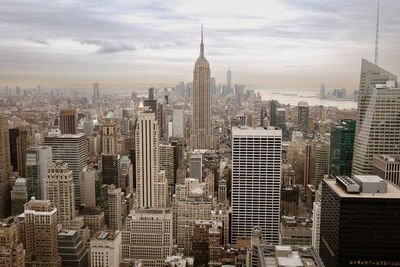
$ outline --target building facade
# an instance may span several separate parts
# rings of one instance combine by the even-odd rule
[[[76,110],[60,110],[59,115],[59,128],[62,134],[77,134],[77,129],[78,123],[77,114]]]
[[[265,240],[273,244],[279,244],[280,206],[280,199],[281,153],[281,146],[282,130],[272,127],[267,129],[261,128],[241,128],[233,127],[232,132],[232,195],[231,199],[232,207],[232,226],[231,230],[232,244],[236,244],[238,237],[250,237],[255,226],[261,227]]]

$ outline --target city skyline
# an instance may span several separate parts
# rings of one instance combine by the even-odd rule
[[[300,3],[289,0],[281,1],[255,2],[245,7],[237,3],[223,2],[213,5],[177,1],[159,2],[136,1],[132,4],[124,1],[113,3],[107,1],[87,2],[68,1],[63,3],[37,2],[27,0],[18,3],[3,1],[0,18],[4,23],[0,29],[3,41],[0,47],[2,76],[0,86],[35,86],[40,84],[50,87],[74,88],[88,87],[97,80],[103,87],[123,87],[153,84],[174,85],[182,80],[190,81],[191,72],[187,71],[192,63],[199,40],[200,23],[204,24],[204,32],[210,63],[213,67],[212,75],[220,83],[225,83],[225,76],[230,64],[233,75],[232,84],[238,83],[253,87],[298,88],[318,88],[321,82],[329,86],[358,88],[360,58],[374,59],[376,12],[376,1],[335,1],[324,4],[311,0]],[[380,66],[398,73],[400,69],[400,64],[395,60],[400,52],[395,48],[400,38],[396,33],[400,20],[396,15],[400,3],[393,0],[381,2],[380,31]]]

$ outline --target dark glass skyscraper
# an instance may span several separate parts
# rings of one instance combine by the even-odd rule
[[[351,176],[353,153],[354,142],[355,128],[356,124],[355,120],[349,120],[345,119],[340,121],[339,125],[332,125],[331,129],[330,144],[329,176],[333,178],[337,176]]]
[[[400,190],[395,186],[386,182],[377,176],[368,175],[360,176],[353,179],[347,177],[335,179],[323,179],[322,190],[320,236],[320,247],[319,254],[326,267],[383,266],[400,266],[400,218],[399,214],[400,208]]]

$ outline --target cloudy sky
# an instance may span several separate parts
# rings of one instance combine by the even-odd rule
[[[208,0],[164,0],[158,1],[138,0],[0,0],[0,86],[34,86],[39,84],[56,87],[86,87],[97,81],[104,87],[136,87],[152,85],[174,85],[180,81],[191,81],[194,62],[199,53],[200,27],[204,24],[205,53],[217,82],[224,83],[229,64],[233,74],[233,83],[242,83],[252,87],[279,88],[318,88],[320,83],[326,83],[328,87],[358,87],[361,57],[373,61],[377,0],[262,0],[258,1]],[[396,74],[400,74],[400,0],[381,0],[380,65]]]

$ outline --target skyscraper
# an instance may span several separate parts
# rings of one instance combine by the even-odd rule
[[[370,175],[355,175],[355,180],[348,177],[337,177],[336,181],[332,179],[324,179],[322,185],[321,217],[320,228],[320,241],[319,254],[326,267],[373,266],[397,266],[400,262],[400,226],[400,216],[398,215],[400,202],[400,189],[376,176]]]
[[[204,55],[203,32],[202,30],[200,49],[200,54],[195,64],[193,74],[192,120],[191,144],[191,148],[196,149],[209,149],[213,147],[213,143],[211,123],[211,103],[210,80],[210,69],[209,64]]]
[[[397,186],[400,187],[400,156],[398,155],[375,155],[373,161],[373,174],[377,175],[381,178],[392,183]]]
[[[312,141],[311,155],[310,174],[308,183],[311,184],[317,189],[321,181],[324,177],[324,175],[327,175],[329,170],[329,151],[330,147],[328,142],[322,138],[318,139]]]
[[[47,174],[46,183],[45,199],[50,200],[52,208],[57,208],[58,223],[62,224],[66,228],[70,227],[71,222],[75,217],[75,201],[73,178],[72,172],[68,168],[68,164],[64,163],[61,161],[57,161],[52,164],[48,170]]]
[[[77,132],[77,127],[78,123],[76,110],[60,110],[59,115],[59,127],[62,134],[76,134]]]
[[[400,120],[398,119],[400,115],[400,88],[396,88],[397,84],[397,77],[378,66],[362,58],[361,76],[360,79],[360,92],[358,104],[358,110],[355,134],[352,173],[353,176],[359,174],[371,174],[373,167],[373,156],[377,154],[398,154],[400,151]]]
[[[26,246],[26,266],[29,267],[41,266],[52,267],[61,267],[61,259],[58,253],[57,244],[57,209],[51,207],[50,200],[37,200],[33,197],[25,206],[25,212],[24,210],[25,220]]]
[[[167,199],[167,182],[165,176],[165,172],[160,173],[159,158],[159,128],[154,113],[146,110],[138,114],[138,120],[136,130],[136,187],[137,205],[142,208],[159,207],[165,207]]]
[[[102,153],[106,155],[110,155],[117,154],[117,129],[115,120],[113,112],[109,112],[104,119],[104,122],[102,130]]]
[[[199,180],[200,181],[202,181],[202,157],[201,153],[192,153],[189,159],[189,166],[190,174],[190,178],[195,178]]]
[[[329,174],[333,179],[337,176],[351,176],[352,162],[353,158],[354,138],[356,122],[353,120],[340,120],[339,125],[332,125],[330,133],[330,149],[329,170]]]
[[[16,182],[15,183],[11,192],[12,210],[12,214],[13,216],[21,214],[24,210],[24,206],[28,199],[27,196],[26,178],[17,178]]]
[[[250,237],[255,226],[261,227],[265,239],[272,244],[279,244],[280,208],[280,190],[281,160],[281,146],[282,130],[272,127],[265,129],[260,127],[256,128],[241,128],[233,127],[232,132],[232,224],[231,232],[232,238],[232,244],[236,244],[238,237]]]
[[[320,99],[322,100],[326,98],[326,91],[325,84],[321,84],[320,89]]]
[[[14,217],[8,217],[0,221],[0,266],[5,267],[25,267],[25,254],[24,247],[22,241],[24,238],[19,233],[20,225],[18,220]]]
[[[78,208],[80,204],[80,173],[86,165],[87,161],[88,154],[87,143],[87,138],[85,134],[81,133],[73,135],[71,134],[51,135],[44,138],[44,143],[52,148],[53,161],[61,160],[68,164],[69,170],[72,170],[73,176],[73,181],[75,188],[75,204]]]
[[[269,118],[270,126],[278,126],[276,122],[276,102],[275,100],[271,100],[270,107]]]
[[[230,94],[232,91],[232,74],[230,68],[229,68],[227,72],[227,94]]]
[[[4,217],[10,212],[9,207],[10,209],[10,201],[8,197],[8,184],[11,171],[10,158],[10,149],[9,136],[8,121],[7,117],[0,116],[0,218]]]
[[[98,83],[94,83],[93,86],[93,99],[97,100],[98,98],[99,100],[99,85]]]
[[[43,199],[45,190],[45,180],[47,176],[47,172],[52,162],[52,150],[50,146],[37,146],[25,150],[26,158],[27,189],[28,195],[28,199],[31,199],[32,195],[38,199]]]
[[[309,126],[308,127],[309,113],[309,107],[307,103],[308,102],[301,101],[299,102],[298,103],[298,128],[303,134],[303,136],[306,136],[308,134],[308,130]]]
[[[110,185],[108,189],[108,205],[107,212],[108,222],[107,224],[109,229],[116,230],[121,230],[122,226],[122,203],[121,192],[121,188],[116,188],[115,185]]]
[[[10,149],[11,163],[13,167],[13,171],[17,171],[20,177],[26,177],[25,160],[25,150],[34,145],[34,142],[32,133],[32,129],[30,125],[26,123],[24,123],[15,128],[9,129],[10,143]]]
[[[183,130],[184,124],[184,112],[182,108],[181,107],[178,109],[174,108],[173,113],[173,136],[176,137],[184,137],[184,128]]]

